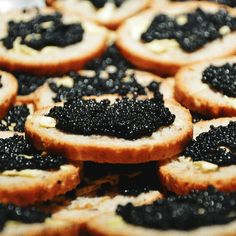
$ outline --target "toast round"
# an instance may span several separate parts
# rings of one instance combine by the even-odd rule
[[[0,88],[0,118],[3,118],[4,116],[7,112],[9,108],[13,103],[15,100],[17,92],[18,86],[17,82],[14,76],[6,72],[0,71],[0,82],[2,85]]]
[[[172,157],[181,152],[184,147],[191,137],[192,135],[192,124],[190,112],[182,107],[174,101],[168,101],[165,105],[170,109],[171,113],[176,115],[174,123],[167,127],[161,127],[158,131],[153,133],[151,137],[145,137],[132,141],[119,138],[95,135],[87,136],[71,134],[63,132],[55,128],[45,128],[40,125],[45,114],[47,114],[50,108],[38,111],[26,121],[26,134],[31,138],[38,149],[49,150],[47,151],[63,154],[70,159],[77,160],[113,163],[140,163],[164,159]]]
[[[88,236],[128,236],[136,235],[137,236],[179,236],[183,235],[198,236],[205,236],[209,235],[222,236],[234,236],[236,228],[236,222],[234,221],[231,223],[224,225],[216,226],[212,226],[202,227],[195,230],[189,231],[183,231],[169,230],[167,231],[150,229],[132,225],[127,223],[120,217],[113,214],[105,214],[94,218],[90,220],[87,224],[83,226],[82,233]]]
[[[174,98],[174,79],[172,78],[162,79],[162,78],[155,75],[147,72],[134,70],[135,75],[138,82],[140,84],[144,86],[148,86],[152,81],[155,81],[162,84],[160,86],[160,91],[164,96],[165,99],[169,99]],[[51,79],[40,88],[37,91],[34,98],[34,102],[36,109],[36,110],[44,108],[49,106],[53,106],[55,103],[53,100],[53,98],[56,94],[50,89],[49,84],[50,82],[55,81],[59,81],[64,78],[54,78],[52,79]],[[81,71],[81,73],[86,74],[86,72],[89,73],[89,71]]]
[[[199,189],[201,190],[206,189],[210,186],[213,186],[217,189],[224,191],[236,191],[236,173],[235,175],[236,166],[232,165],[224,167],[220,167],[216,170],[210,171],[205,171],[200,168],[197,168],[192,160],[183,156],[179,156],[178,158],[167,162],[162,163],[159,169],[159,174],[161,179],[164,184],[169,190],[174,192],[178,194],[185,194],[189,192],[194,189]],[[198,136],[201,132],[207,132],[212,124],[216,127],[221,125],[225,126],[231,121],[236,121],[236,118],[219,118],[214,120],[206,121],[201,121],[195,124],[194,125],[194,137]]]
[[[106,47],[107,33],[105,29],[89,22],[87,22],[75,16],[66,15],[68,16],[63,16],[63,22],[76,23],[81,22],[83,27],[85,30],[82,41],[62,48],[58,47],[45,47],[41,50],[35,50],[24,45],[23,48],[20,44],[9,50],[4,47],[3,44],[0,44],[0,66],[7,69],[9,71],[17,71],[28,72],[41,75],[46,74],[62,74],[72,70],[77,70],[83,67],[84,64],[95,57],[97,57],[104,51]],[[11,20],[24,20],[26,21],[32,19],[36,15],[38,11],[34,9],[32,9],[25,12],[14,12],[1,15],[1,27],[0,34],[3,38],[7,33],[7,23]],[[52,9],[46,8],[44,9],[40,9],[40,13],[45,14],[50,14],[54,12]]]
[[[198,113],[212,117],[231,116],[236,116],[236,98],[230,97],[214,90],[210,88],[208,84],[202,82],[202,73],[205,69],[211,65],[219,66],[223,65],[227,63],[236,63],[236,57],[228,57],[230,58],[220,59],[216,60],[195,65],[186,67],[182,69],[176,74],[175,93],[175,98],[183,105],[192,111],[198,112]]]
[[[77,227],[73,224],[69,222],[65,222],[65,221],[48,218],[44,223],[25,224],[17,222],[18,223],[10,223],[5,226],[4,229],[0,232],[0,236],[30,236],[39,236],[43,235],[52,236],[63,236],[67,235],[68,236],[72,236],[76,235],[77,229]]]
[[[51,199],[57,195],[63,194],[71,190],[77,186],[80,183],[81,167],[80,163],[76,165],[68,164],[63,165],[57,170],[52,171],[48,170],[39,170],[31,169],[33,170],[26,169],[21,171],[17,171],[13,170],[1,172],[0,175],[0,202],[5,203],[13,203],[19,205],[27,205],[31,204],[35,202],[44,201]],[[15,134],[11,132],[0,132],[0,138],[9,138]]]
[[[109,6],[112,6],[108,9],[113,8],[110,10],[106,10],[105,7],[97,9],[88,1],[66,0],[68,1],[58,0],[54,0],[52,1],[48,1],[48,4],[63,13],[68,14],[74,14],[79,15],[84,18],[94,21],[99,24],[103,25],[111,29],[116,29],[123,21],[149,7],[151,0],[137,0],[127,1],[122,4],[119,8],[115,8],[113,3],[110,3]]]
[[[118,34],[116,44],[127,59],[139,68],[153,71],[156,73],[164,75],[173,75],[183,66],[216,58],[232,55],[236,52],[236,47],[231,42],[236,39],[236,32],[231,32],[220,39],[214,40],[195,52],[189,53],[185,52],[179,47],[172,47],[168,45],[165,45],[160,53],[156,53],[148,48],[140,39],[141,34],[145,31],[150,24],[155,15],[162,14],[177,15],[193,11],[197,8],[200,8],[206,11],[215,12],[220,9],[225,9],[226,8],[217,4],[205,2],[186,2],[182,3],[174,3],[165,8],[148,10],[126,21],[118,30]],[[236,16],[236,10],[228,8],[226,9],[232,16]]]

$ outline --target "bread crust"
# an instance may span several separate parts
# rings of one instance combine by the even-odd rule
[[[71,190],[77,186],[80,182],[81,178],[82,167],[80,163],[73,164],[67,164],[60,167],[60,169],[54,171],[40,170],[28,170],[27,169],[28,173],[20,174],[21,172],[16,171],[10,175],[0,173],[0,203],[13,203],[19,205],[27,205],[31,204],[35,202],[44,201],[51,199],[57,195],[63,194]],[[7,132],[2,131],[0,134],[0,138],[8,138],[14,135],[14,132],[5,131]]]
[[[198,236],[205,236],[209,235],[220,236],[234,236],[236,229],[236,220],[231,223],[223,225],[201,227],[197,229],[189,231],[185,231],[169,230],[165,231],[146,228],[129,224],[123,221],[121,217],[113,214],[104,214],[104,215],[96,217],[92,219],[82,227],[81,231],[82,231],[81,235],[92,236],[130,236],[134,235],[139,236],[179,236],[183,235]]]
[[[110,29],[114,30],[123,22],[128,18],[136,14],[149,7],[152,0],[132,0],[132,2],[126,2],[118,9],[114,11],[111,18],[109,19],[100,19],[98,16],[96,8],[95,8],[89,3],[87,3],[83,2],[83,3],[72,0],[63,1],[57,0],[50,0],[46,2],[48,5],[53,7],[63,13],[68,14],[76,14],[86,19],[91,20]]]
[[[228,63],[236,63],[236,57],[228,57],[228,58],[216,60],[191,66],[188,66],[180,70],[176,75],[175,92],[175,96],[176,100],[189,109],[198,113],[212,117],[230,116],[236,116],[236,98],[226,96],[219,92],[213,90],[206,84],[201,81],[202,77],[202,73],[208,66],[213,65],[219,66]]]
[[[62,221],[49,218],[49,222],[40,223],[28,224],[22,224],[18,223],[17,225],[9,225],[5,226],[3,230],[0,234],[0,236],[40,236],[44,235],[51,236],[72,236],[76,235],[77,231],[77,229],[76,225],[69,222]]]
[[[217,189],[224,191],[236,191],[236,173],[235,175],[236,166],[232,165],[224,167],[219,167],[218,170],[210,172],[204,172],[200,169],[194,167],[193,161],[187,159],[187,158],[180,156],[176,159],[161,163],[159,170],[159,174],[163,184],[170,190],[178,194],[185,194],[189,192],[194,189],[198,189],[203,190],[208,188],[209,186],[213,186]],[[198,136],[200,133],[208,131],[211,125],[217,126],[222,125],[227,125],[231,121],[236,121],[236,118],[219,118],[208,121],[201,121],[195,124],[194,125],[194,137]]]
[[[44,128],[40,127],[40,120],[43,115],[47,113],[49,109],[40,110],[26,121],[26,135],[32,139],[37,148],[63,154],[70,159],[77,160],[113,163],[140,163],[170,158],[181,152],[184,147],[192,136],[192,124],[190,112],[182,107],[174,101],[167,101],[166,105],[172,113],[176,114],[175,122],[171,125],[172,129],[168,127],[164,127],[152,135],[153,138],[146,137],[133,141],[96,135],[88,136],[70,134],[60,131],[55,128]]]
[[[7,50],[3,45],[0,45],[0,66],[5,69],[9,71],[17,71],[28,72],[33,74],[42,75],[49,75],[62,74],[68,72],[72,70],[76,70],[80,69],[90,60],[101,55],[107,47],[107,32],[104,28],[83,20],[75,16],[65,16],[64,14],[63,19],[66,21],[81,22],[85,28],[85,32],[82,41],[78,43],[70,45],[66,47],[62,48],[56,47],[56,49],[45,53],[42,49],[34,54],[26,54],[20,51]],[[2,16],[1,22],[2,26],[0,33],[4,35],[7,31],[7,22],[12,19],[20,18],[23,14],[19,12],[13,12]],[[24,15],[34,16],[37,12],[34,10],[29,10]],[[50,13],[54,10],[47,8],[43,9],[40,9],[40,12],[45,13]]]
[[[148,49],[139,39],[141,33],[145,31],[154,16],[159,13],[170,14],[178,12],[188,12],[199,7],[208,10],[215,10],[222,9],[222,6],[213,3],[205,2],[186,2],[182,3],[173,3],[164,8],[157,8],[148,10],[136,16],[131,18],[119,27],[116,43],[117,47],[121,50],[122,54],[131,62],[139,68],[149,70],[161,75],[174,75],[181,67],[203,61],[211,60],[215,58],[224,57],[235,54],[236,50],[236,47],[229,43],[236,38],[236,33],[234,32],[223,37],[223,39],[219,39],[207,44],[203,47],[195,52],[191,53],[186,53],[180,48],[157,54]],[[236,16],[236,10],[224,6],[232,15]],[[220,45],[222,50],[217,50]]]
[[[3,118],[4,116],[7,112],[10,106],[14,103],[16,96],[18,88],[18,85],[16,80],[14,76],[9,73],[2,71],[0,71],[1,81],[2,86],[0,89],[0,118]]]
[[[160,91],[164,96],[165,99],[173,99],[174,97],[174,80],[173,78],[169,78],[163,79],[162,78],[151,73],[142,71],[134,70],[138,83],[139,83],[144,86],[147,86],[150,82],[155,81],[162,84],[160,86]],[[52,98],[56,95],[55,94],[49,87],[48,82],[53,81],[58,79],[56,77],[55,79],[51,79],[42,86],[37,90],[33,99],[36,109],[37,110],[54,105],[55,103]],[[86,73],[87,71],[82,69],[81,73]]]

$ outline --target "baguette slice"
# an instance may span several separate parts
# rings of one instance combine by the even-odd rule
[[[160,91],[164,96],[165,99],[169,99],[174,98],[174,79],[172,78],[163,79],[160,77],[153,74],[147,72],[134,70],[135,75],[138,82],[140,84],[143,86],[147,86],[153,81],[155,81],[162,84],[160,86]],[[50,89],[49,84],[51,82],[59,82],[63,80],[63,78],[52,78],[40,88],[39,88],[35,94],[34,101],[35,106],[37,111],[38,110],[49,106],[53,106],[55,103],[53,100],[56,94]],[[88,71],[85,70],[80,72],[84,74],[89,74],[89,72],[94,72],[92,71]]]
[[[0,88],[0,118],[3,118],[4,116],[7,112],[9,108],[14,102],[16,97],[18,86],[17,82],[14,76],[6,72],[0,71],[0,82],[2,85]]]
[[[232,165],[224,167],[220,167],[216,170],[209,171],[199,168],[195,167],[194,162],[183,156],[179,156],[178,158],[164,163],[160,166],[159,172],[161,179],[164,184],[169,190],[174,192],[178,194],[185,194],[189,192],[194,189],[199,189],[201,190],[206,189],[210,186],[213,186],[217,189],[223,191],[236,191],[236,165]],[[212,124],[216,127],[221,125],[226,126],[231,121],[236,121],[236,118],[219,118],[214,120],[206,121],[201,121],[194,125],[194,137],[198,136],[201,132],[207,132]]]
[[[0,203],[13,203],[19,205],[27,205],[31,204],[35,202],[44,201],[51,199],[57,195],[63,194],[71,190],[77,186],[80,182],[81,170],[81,164],[73,165],[71,164],[61,165],[60,169],[52,171],[48,170],[31,170],[27,169],[22,171],[5,171],[0,173]],[[7,138],[11,137],[15,134],[11,132],[0,132],[0,138]]]
[[[197,8],[200,8],[206,11],[212,12],[216,12],[221,9],[226,9],[232,16],[236,16],[236,10],[234,9],[224,7],[217,4],[205,2],[186,2],[182,3],[174,3],[165,8],[148,10],[126,21],[118,30],[118,34],[116,44],[127,59],[139,68],[154,71],[155,73],[167,75],[173,75],[183,66],[216,58],[232,55],[236,52],[236,46],[232,43],[236,38],[236,32],[231,32],[220,39],[214,40],[195,52],[189,53],[185,52],[178,46],[174,47],[168,44],[163,46],[159,52],[157,53],[147,47],[140,39],[141,34],[146,31],[155,16],[159,14],[179,15],[193,11]]]
[[[26,134],[31,138],[38,149],[43,149],[53,152],[63,154],[67,157],[72,160],[94,161],[100,163],[104,162],[111,163],[142,163],[154,160],[163,160],[174,156],[182,151],[184,147],[192,136],[192,124],[190,112],[182,107],[174,101],[167,101],[166,105],[176,117],[174,123],[167,127],[161,127],[158,131],[153,133],[151,137],[145,137],[132,141],[119,138],[95,135],[87,136],[71,134],[63,132],[55,128],[43,127],[41,122],[45,120],[45,114],[47,114],[50,108],[38,111],[26,121]]]
[[[132,235],[139,236],[180,236],[184,235],[189,236],[206,236],[210,235],[219,236],[234,236],[236,229],[236,220],[231,223],[223,225],[202,227],[195,230],[190,231],[186,231],[168,230],[167,231],[151,229],[141,227],[129,224],[122,220],[122,218],[116,215],[112,214],[105,214],[94,218],[90,220],[87,224],[83,226],[82,235],[91,236],[134,236]]]
[[[58,47],[46,47],[38,51],[24,45],[18,45],[14,48],[9,50],[5,48],[1,43],[0,48],[0,66],[7,69],[9,71],[18,71],[27,72],[40,75],[58,74],[62,74],[72,70],[77,70],[83,67],[84,64],[95,57],[98,57],[106,49],[107,33],[105,28],[96,25],[89,22],[87,22],[76,16],[64,15],[63,17],[63,21],[68,23],[77,23],[81,22],[83,27],[85,30],[82,41],[62,48]],[[24,20],[26,21],[31,19],[36,15],[38,11],[34,9],[32,9],[25,12],[14,12],[1,15],[1,27],[0,34],[2,38],[7,34],[7,25],[9,20]],[[50,14],[55,12],[52,9],[46,8],[44,9],[40,9],[40,13],[45,14]]]
[[[72,236],[76,235],[77,229],[77,227],[73,224],[72,223],[61,220],[51,219],[53,218],[49,218],[43,223],[37,223],[29,224],[16,222],[7,222],[6,225],[0,233],[1,236],[40,236],[44,235],[51,236]]]
[[[82,17],[94,21],[99,24],[103,25],[111,29],[116,29],[123,21],[132,16],[136,14],[149,7],[151,0],[127,0],[117,9],[114,4],[110,3],[106,4],[103,8],[97,9],[93,6],[93,4],[88,1],[79,0],[50,0],[46,2],[51,6],[63,13],[80,15]]]
[[[214,90],[210,88],[208,84],[202,82],[202,73],[205,69],[211,65],[219,66],[223,65],[227,63],[236,63],[236,57],[228,57],[230,58],[220,59],[191,66],[187,66],[179,71],[176,76],[175,93],[176,99],[183,105],[192,111],[205,115],[212,117],[229,116],[236,116],[236,98],[230,97]]]

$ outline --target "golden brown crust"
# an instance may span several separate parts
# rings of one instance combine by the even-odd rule
[[[112,30],[116,30],[118,26],[128,18],[139,13],[140,12],[146,9],[150,6],[152,0],[131,0],[134,2],[127,3],[127,2],[122,5],[119,9],[115,11],[110,19],[100,19],[97,14],[97,12],[93,6],[87,7],[86,8],[85,3],[81,3],[77,1],[69,1],[71,2],[52,0],[47,1],[48,5],[53,7],[59,11],[65,14],[76,14],[86,19],[94,21],[98,24],[102,25]]]
[[[47,150],[51,152],[60,153],[73,160],[77,160],[114,163],[141,163],[156,160],[161,160],[172,157],[181,152],[184,147],[192,136],[192,125],[191,116],[188,111],[172,100],[166,103],[169,108],[176,116],[175,123],[171,125],[172,129],[163,127],[161,130],[156,132],[157,136],[152,138],[146,137],[133,141],[116,138],[111,138],[104,136],[88,136],[68,134],[60,131],[55,128],[42,128],[40,125],[40,120],[43,114],[47,113],[48,109],[37,112],[26,122],[26,133],[33,141],[37,148]],[[125,141],[128,145],[123,145]]]
[[[122,218],[116,215],[109,214],[105,214],[101,216],[95,217],[82,227],[81,232],[82,235],[91,236],[133,236],[131,235],[140,236],[183,236],[181,235],[188,236],[205,236],[209,235],[220,236],[235,236],[236,226],[236,222],[234,221],[231,223],[223,225],[210,226],[206,227],[201,227],[194,230],[188,231],[167,230],[163,231],[164,230],[158,230],[147,228],[142,227],[129,224],[122,220]]]
[[[176,100],[186,107],[192,111],[205,115],[212,117],[231,116],[236,116],[236,99],[231,97],[225,96],[222,94],[211,89],[208,85],[201,82],[201,78],[203,70],[209,66],[214,64],[217,65],[222,65],[226,63],[231,63],[236,62],[236,57],[229,57],[229,58],[217,60],[186,67],[180,70],[176,75],[175,92],[175,96]]]
[[[236,50],[235,46],[231,47],[232,46],[228,47],[229,43],[228,41],[230,37],[234,38],[236,37],[235,33],[225,36],[223,40],[216,40],[211,43],[209,43],[204,47],[193,53],[186,53],[182,50],[178,49],[175,53],[163,54],[156,54],[145,47],[143,43],[136,39],[132,36],[131,29],[134,27],[141,27],[141,24],[145,22],[147,23],[147,19],[151,20],[152,16],[158,13],[164,13],[171,12],[176,9],[179,11],[181,10],[190,10],[199,7],[204,7],[204,9],[220,9],[222,6],[213,3],[203,2],[187,2],[183,3],[172,3],[167,7],[153,10],[149,10],[138,15],[128,20],[123,24],[122,24],[118,30],[118,35],[116,43],[118,47],[121,51],[123,55],[135,65],[140,68],[152,71],[155,73],[163,75],[173,75],[182,67],[186,65],[193,64],[205,60],[203,61],[209,60],[215,58],[223,57],[235,54]],[[226,48],[222,50],[217,50],[218,46],[224,44]],[[232,15],[236,15],[236,11],[229,8],[227,8]],[[215,53],[208,53],[213,51]],[[207,54],[207,49],[209,51]]]
[[[0,95],[1,99],[0,100],[0,118],[4,117],[4,116],[7,112],[9,108],[14,102],[16,97],[18,86],[17,82],[14,76],[9,73],[1,71],[0,72],[2,86],[0,89]]]
[[[169,190],[174,192],[178,194],[185,194],[189,192],[194,189],[198,189],[201,190],[206,189],[210,186],[213,186],[218,189],[222,191],[236,191],[236,174],[235,176],[236,166],[232,165],[224,167],[220,167],[215,171],[205,172],[195,167],[192,161],[187,159],[183,157],[177,157],[179,158],[164,162],[160,165],[159,172],[160,177],[162,182]],[[221,125],[227,125],[231,121],[236,121],[236,118],[219,118],[214,120],[206,121],[201,121],[194,125],[194,137],[203,132],[209,130],[210,125],[218,126]]]
[[[101,55],[107,47],[107,31],[103,28],[89,22],[82,20],[75,16],[68,16],[63,16],[65,20],[69,21],[78,22],[82,22],[85,29],[85,33],[81,42],[62,48],[57,47],[56,51],[43,52],[43,50],[33,54],[26,54],[20,51],[14,52],[16,51],[8,50],[2,45],[0,48],[0,58],[1,56],[0,65],[1,67],[9,71],[19,71],[26,72],[39,75],[48,75],[63,74],[72,70],[79,70],[90,60]],[[17,17],[15,16],[19,17],[23,14],[19,12],[14,12],[7,15],[1,16],[4,20],[1,22],[2,26],[1,34],[6,34],[6,25],[8,21]],[[44,13],[50,13],[54,11],[48,8],[39,10]],[[30,10],[25,13],[32,16],[36,15],[35,10]],[[93,47],[90,47],[92,43]]]

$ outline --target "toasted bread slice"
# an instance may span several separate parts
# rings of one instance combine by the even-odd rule
[[[15,43],[14,47],[9,50],[1,44],[0,49],[0,66],[10,71],[16,71],[29,72],[35,74],[58,74],[65,73],[71,70],[77,70],[83,67],[84,64],[93,58],[98,56],[106,49],[107,32],[105,28],[97,26],[89,22],[82,20],[76,16],[66,15],[68,16],[63,16],[63,22],[68,23],[81,23],[85,31],[81,42],[75,43],[65,47],[58,47],[52,46],[45,47],[41,50],[36,50],[24,45],[19,44],[21,43]],[[1,16],[1,28],[0,35],[5,38],[8,28],[8,22],[11,20],[17,21],[18,20],[28,21],[37,15],[38,11],[33,9],[22,12],[13,12]],[[55,12],[51,9],[40,9],[40,14],[51,14]]]
[[[31,236],[39,236],[43,235],[54,236],[63,236],[67,235],[68,236],[72,236],[76,235],[77,231],[77,229],[76,225],[72,224],[73,223],[62,221],[64,220],[58,220],[49,218],[43,223],[35,223],[29,224],[17,222],[6,222],[6,225],[0,233],[1,236]]]
[[[191,137],[192,135],[192,124],[190,112],[182,107],[174,101],[168,101],[165,105],[169,108],[172,114],[175,114],[176,118],[173,124],[167,127],[163,127],[153,133],[151,137],[144,137],[133,141],[120,138],[116,138],[112,137],[95,135],[87,136],[71,134],[63,132],[51,126],[46,126],[42,125],[46,117],[43,115],[47,114],[50,109],[51,108],[38,111],[26,121],[26,134],[31,138],[38,149],[44,149],[49,151],[63,154],[73,160],[77,160],[113,163],[139,163],[148,162],[154,160],[161,160],[172,157],[181,152],[184,147]]]
[[[236,166],[233,165],[211,169],[208,169],[208,166],[204,167],[204,165],[200,168],[190,159],[183,156],[179,156],[178,158],[167,162],[165,162],[161,165],[159,170],[162,181],[169,190],[174,192],[178,194],[184,194],[189,192],[194,189],[198,189],[202,190],[208,188],[209,186],[213,186],[217,189],[224,191],[236,191],[236,173],[235,175]],[[219,118],[214,120],[206,121],[201,121],[195,124],[194,125],[194,138],[200,134],[209,130],[211,125],[216,127],[221,125],[226,126],[231,121],[236,121],[236,118]]]
[[[165,8],[148,10],[126,21],[118,30],[118,34],[116,43],[123,55],[135,65],[140,68],[153,71],[159,74],[169,75],[173,75],[183,66],[199,62],[221,57],[232,55],[236,52],[236,47],[231,42],[235,40],[236,36],[236,31],[225,35],[221,38],[208,43],[202,48],[191,53],[187,53],[175,44],[175,46],[167,44],[163,44],[158,45],[158,50],[148,48],[140,39],[141,34],[146,31],[155,16],[159,14],[176,15],[180,15],[191,12],[200,7],[203,11],[216,12],[221,9],[226,9],[232,16],[236,16],[236,10],[234,9],[227,8],[217,4],[205,2],[187,2],[183,3],[174,3]]]
[[[5,203],[13,203],[19,205],[28,205],[40,201],[44,201],[52,198],[57,195],[65,193],[76,187],[80,182],[81,168],[81,164],[74,165],[70,164],[66,164],[61,166],[58,170],[47,170],[27,169],[19,171],[14,170],[4,171],[0,173],[0,202]],[[11,137],[15,134],[11,132],[0,132],[0,138],[7,138]]]
[[[15,100],[17,92],[18,87],[17,82],[14,76],[6,72],[0,71],[0,81],[1,85],[0,90],[0,118],[3,118],[4,116],[7,112],[9,108],[13,103]]]
[[[236,98],[227,96],[222,93],[212,89],[208,84],[202,82],[202,74],[205,69],[211,65],[217,66],[221,66],[227,63],[236,63],[236,57],[228,57],[230,58],[220,59],[191,66],[187,66],[179,71],[176,76],[175,93],[176,99],[183,105],[192,111],[205,115],[212,117],[229,116],[236,116]]]
[[[82,233],[88,236],[119,236],[130,236],[134,235],[139,236],[178,236],[182,235],[201,236],[213,235],[218,236],[222,236],[227,235],[231,236],[235,235],[236,226],[236,222],[234,221],[231,223],[225,225],[213,226],[201,227],[198,229],[190,231],[186,231],[168,230],[167,231],[150,229],[129,224],[123,221],[121,217],[113,214],[104,214],[94,218],[90,220],[87,224],[83,226]]]
[[[164,96],[165,99],[169,99],[174,98],[174,79],[172,78],[163,79],[160,77],[150,73],[142,71],[132,70],[130,69],[131,72],[134,72],[135,75],[138,83],[145,87],[147,86],[153,81],[160,83],[161,83],[160,87],[160,91]],[[49,106],[53,106],[55,103],[53,100],[56,94],[50,89],[49,84],[51,82],[58,82],[62,81],[63,83],[63,78],[52,78],[40,88],[37,91],[34,98],[34,102],[36,109],[36,110],[44,108]],[[92,72],[93,74],[93,71],[87,71],[85,70],[80,72],[84,75],[88,74]],[[65,79],[68,80],[68,76],[66,76]]]
[[[128,0],[121,5],[120,7],[116,8],[114,3],[107,3],[104,7],[97,9],[93,5],[93,4],[88,1],[78,0],[80,1],[74,0],[65,0],[67,1],[59,0],[55,0],[51,1],[47,1],[48,5],[52,6],[61,12],[68,14],[75,14],[90,20],[94,21],[99,24],[103,25],[111,29],[115,29],[125,20],[129,17],[134,15],[149,7],[151,0],[131,0],[133,1]]]

